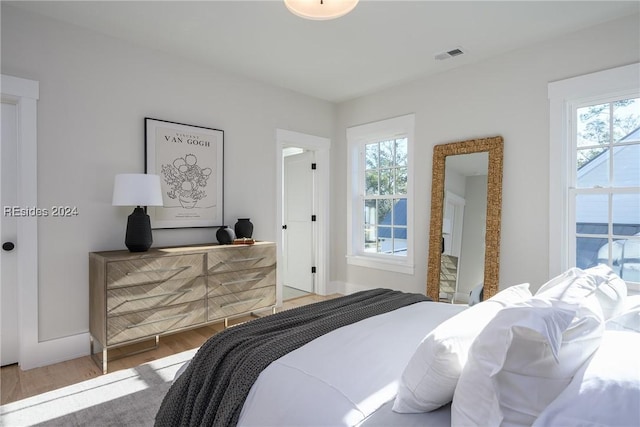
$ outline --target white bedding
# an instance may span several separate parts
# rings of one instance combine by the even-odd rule
[[[400,423],[404,420],[414,422],[419,418],[393,413],[387,404],[395,398],[399,379],[408,361],[423,338],[440,323],[463,310],[465,306],[428,302],[422,302],[352,324],[316,339],[272,363],[261,373],[246,399],[238,424],[240,426],[355,426],[365,421],[364,425],[374,425],[376,419],[384,419],[387,424],[391,416]],[[437,421],[435,425],[449,425],[449,410],[430,416]],[[420,422],[423,426],[426,418],[422,417]],[[373,414],[381,407],[381,414]]]
[[[626,283],[599,268],[584,271],[572,269],[543,285],[535,295],[522,302],[505,303],[473,338],[468,357],[456,384],[452,403],[430,412],[400,413],[392,411],[401,380],[408,371],[411,378],[422,375],[407,364],[426,335],[437,341],[448,337],[459,343],[469,329],[459,322],[473,324],[480,320],[472,311],[482,312],[481,306],[492,300],[481,303],[435,329],[440,324],[465,310],[464,306],[430,302],[421,302],[338,329],[314,340],[270,364],[259,376],[248,394],[240,415],[238,425],[248,427],[260,426],[297,427],[316,426],[401,427],[503,424],[529,426],[537,419],[537,424],[546,425],[564,421],[578,425],[639,425],[638,398],[639,366],[634,362],[640,358],[640,300],[626,296]],[[600,335],[596,347],[591,340],[589,351],[584,350],[585,331],[577,330],[588,326]],[[555,389],[547,384],[551,372],[558,372],[564,384]],[[440,356],[447,360],[457,347],[443,346]],[[519,289],[516,285],[502,291],[492,298],[497,300]],[[547,363],[552,343],[556,348],[556,359]],[[583,320],[592,314],[600,321],[588,323]],[[419,392],[428,394],[437,387],[429,386]],[[482,374],[478,360],[489,366]],[[553,337],[545,338],[546,331],[554,331]],[[493,405],[497,408],[490,414],[485,410]],[[491,404],[482,403],[488,397],[493,400]],[[462,420],[459,415],[463,412],[469,420]],[[433,364],[426,364],[423,368],[428,371]],[[506,333],[511,339],[499,338]],[[454,335],[444,334],[450,328]],[[489,415],[497,417],[491,423]],[[465,334],[454,334],[461,329]],[[514,397],[520,397],[514,405]]]

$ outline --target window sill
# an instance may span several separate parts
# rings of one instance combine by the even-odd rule
[[[389,271],[394,272],[412,275],[414,274],[414,265],[408,263],[395,261],[378,257],[357,255],[347,255],[347,264],[363,267]]]

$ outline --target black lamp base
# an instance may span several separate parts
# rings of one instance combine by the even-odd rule
[[[144,212],[143,208],[138,206],[134,210],[132,214],[128,216],[128,220],[126,232],[125,243],[130,252],[145,252],[150,248],[153,242],[149,215]]]

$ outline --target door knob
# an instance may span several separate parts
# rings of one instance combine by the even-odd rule
[[[287,225],[283,225],[282,228],[282,229],[286,230],[287,229]]]
[[[2,245],[2,249],[6,251],[11,251],[15,248],[15,244],[12,242],[4,242]]]

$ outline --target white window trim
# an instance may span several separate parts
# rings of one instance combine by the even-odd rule
[[[414,175],[413,158],[415,114],[409,114],[402,116],[348,128],[346,133],[348,146],[347,197],[347,264],[378,269],[407,274],[414,274],[414,250],[413,179]],[[407,187],[407,255],[403,257],[391,255],[365,253],[359,250],[355,242],[359,242],[360,238],[362,219],[362,212],[354,207],[359,206],[360,192],[359,178],[360,174],[359,150],[362,144],[394,137],[401,135],[407,136],[407,164],[408,168]]]
[[[569,235],[569,226],[570,210],[568,192],[569,186],[567,169],[572,161],[571,155],[573,148],[570,143],[573,139],[572,117],[571,113],[575,105],[590,100],[637,92],[640,86],[640,63],[629,65],[559,81],[548,84],[548,95],[550,104],[549,199],[549,276],[554,277],[566,270],[575,263],[569,259],[570,248]]]

